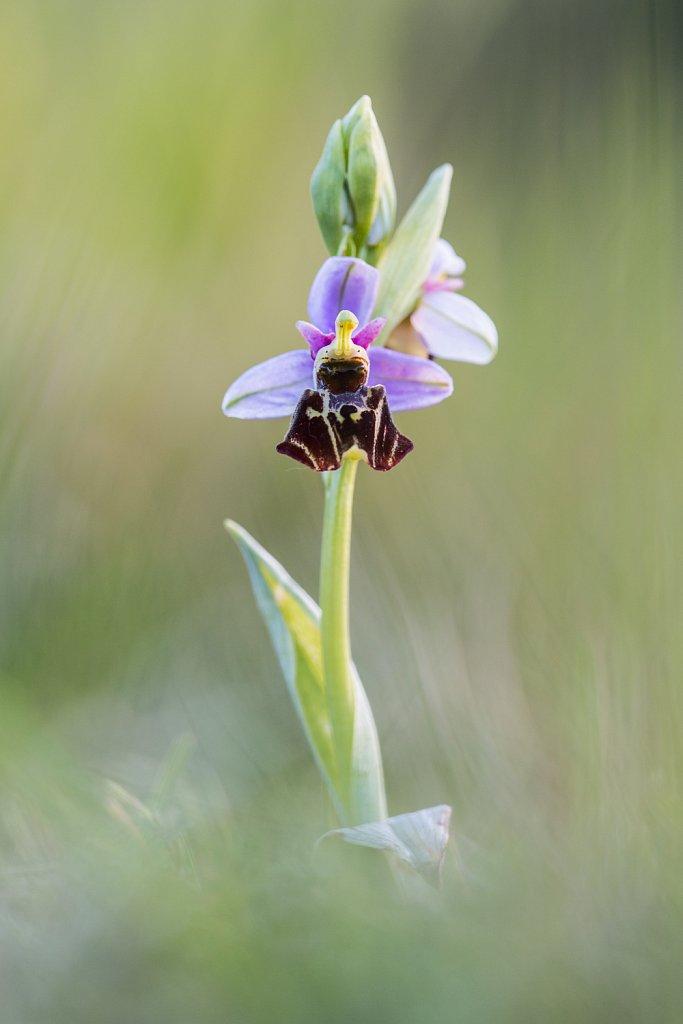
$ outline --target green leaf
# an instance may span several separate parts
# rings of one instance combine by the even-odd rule
[[[354,731],[350,778],[339,778],[335,748],[335,740],[328,715],[320,636],[320,608],[275,559],[240,526],[229,519],[224,525],[237,544],[246,562],[257,602],[265,621],[291,697],[319,769],[327,785],[340,820],[345,824],[364,822],[386,817],[386,806],[380,750],[375,724],[363,686],[354,667]]]
[[[381,276],[378,296],[373,315],[385,317],[387,321],[381,336],[382,341],[386,341],[392,331],[413,309],[431,265],[434,246],[440,235],[448,203],[452,173],[452,166],[446,163],[433,172],[407,212],[384,252],[379,264]]]

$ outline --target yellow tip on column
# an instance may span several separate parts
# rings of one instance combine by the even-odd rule
[[[335,356],[340,357],[345,357],[349,355],[351,351],[351,336],[353,332],[358,326],[359,321],[353,313],[347,310],[342,310],[338,315],[335,322],[336,334],[336,346],[334,352]]]

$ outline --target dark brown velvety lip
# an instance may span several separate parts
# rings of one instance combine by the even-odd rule
[[[327,390],[332,394],[352,393],[357,391],[366,383],[368,375],[368,366],[365,361],[357,359],[337,360],[322,363],[317,370],[317,382],[319,387]]]

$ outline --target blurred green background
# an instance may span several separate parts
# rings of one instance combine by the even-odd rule
[[[676,0],[437,0],[257,1],[250,6],[207,0],[5,0],[0,8],[0,673],[0,949],[3,1024],[203,1024],[207,1022],[678,1022],[683,1017],[683,723],[681,171],[683,20]],[[455,365],[456,397],[439,407],[399,418],[416,451],[394,474],[359,473],[352,587],[355,656],[378,719],[392,813],[449,801],[455,826],[442,896],[401,903],[362,854],[311,857],[330,816],[238,556],[220,525],[227,514],[245,525],[315,594],[322,500],[319,479],[273,452],[285,423],[223,421],[219,405],[226,385],[251,364],[299,344],[293,328],[323,255],[307,185],[331,121],[369,92],[389,147],[403,212],[433,166],[450,160],[456,173],[445,233],[469,263],[466,292],[495,318],[501,354],[489,369]]]

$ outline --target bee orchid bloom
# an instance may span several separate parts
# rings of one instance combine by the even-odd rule
[[[453,383],[448,373],[432,361],[382,348],[367,351],[383,327],[384,319],[369,319],[377,295],[379,271],[358,258],[333,257],[325,261],[313,283],[308,301],[309,320],[295,324],[309,348],[286,352],[248,370],[227,390],[223,403],[224,415],[240,418],[262,418],[293,417],[289,432],[278,450],[317,470],[337,469],[345,452],[352,452],[377,469],[391,469],[413,446],[395,429],[389,413],[426,407],[440,402],[452,393]]]
[[[488,315],[471,300],[458,293],[464,284],[462,276],[466,266],[465,262],[445,239],[439,239],[435,246],[429,275],[423,285],[421,298],[408,323],[400,325],[396,338],[389,342],[399,350],[420,351],[423,345],[430,356],[482,365],[489,363],[497,353],[498,337],[495,325]]]

